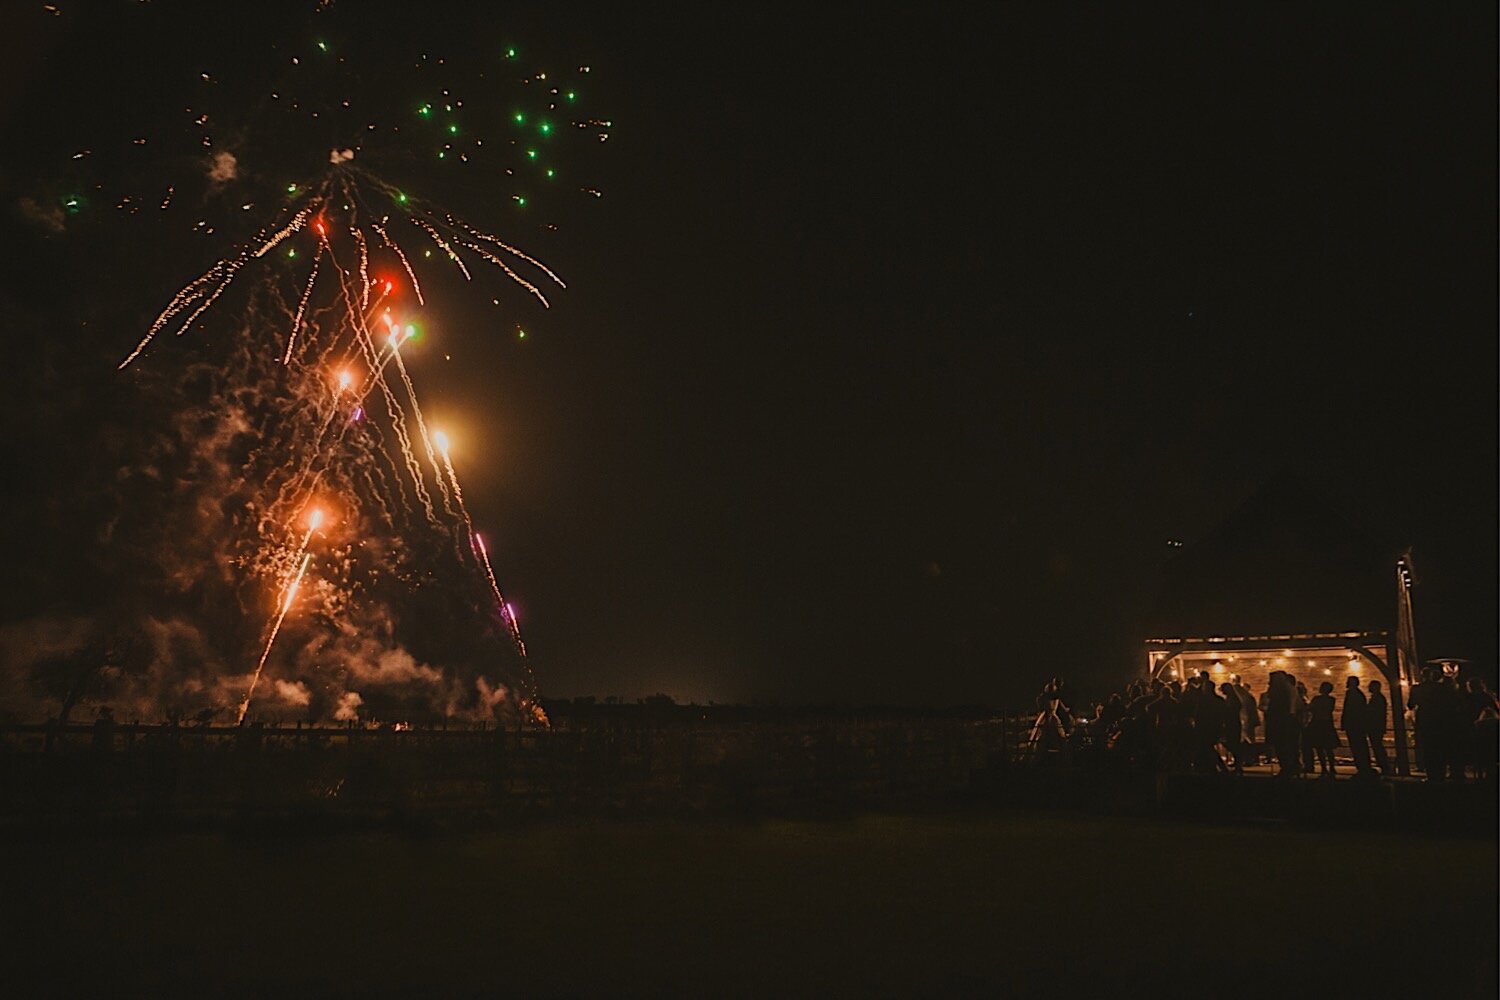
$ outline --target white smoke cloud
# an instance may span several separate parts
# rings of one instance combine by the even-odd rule
[[[344,693],[340,696],[334,716],[335,721],[357,721],[359,717],[359,709],[363,702],[362,697],[356,692],[349,691]]]
[[[225,184],[238,178],[238,165],[237,158],[231,153],[227,151],[221,151],[214,154],[210,162],[210,167],[207,175],[210,181],[220,185]]]
[[[277,679],[274,683],[275,696],[281,701],[292,706],[305,707],[311,704],[311,693],[306,684],[299,681],[293,682]]]

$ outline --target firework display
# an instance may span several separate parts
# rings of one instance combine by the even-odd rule
[[[115,208],[124,213],[193,211],[192,232],[221,239],[242,223],[210,214],[270,219],[175,292],[118,364],[127,373],[172,367],[177,337],[231,334],[229,354],[216,369],[199,348],[194,371],[209,384],[196,416],[181,421],[203,435],[193,448],[234,440],[211,459],[222,474],[196,477],[199,508],[212,510],[226,532],[214,554],[246,620],[260,623],[256,643],[238,667],[232,652],[212,685],[197,677],[188,687],[244,723],[265,706],[352,720],[383,700],[383,711],[546,722],[515,607],[505,596],[460,484],[451,440],[427,418],[405,354],[425,337],[424,318],[438,267],[479,286],[495,307],[518,296],[545,310],[565,282],[541,259],[389,178],[451,167],[487,183],[486,208],[508,214],[513,226],[557,227],[527,214],[564,184],[563,133],[595,145],[609,137],[610,122],[580,112],[584,64],[563,73],[526,69],[515,46],[499,44],[477,71],[437,53],[417,51],[392,71],[372,75],[318,32],[332,23],[317,20],[296,49],[277,48],[262,99],[251,109],[219,108],[213,71],[202,72],[179,127],[129,140],[136,153],[197,142],[191,157],[165,153],[154,162],[187,167],[155,191],[109,192]],[[265,164],[306,163],[308,147],[320,148],[322,162],[311,176],[248,168],[268,128],[298,157],[266,154]],[[407,651],[400,630],[412,621],[455,639],[429,663]],[[75,162],[107,157],[88,147],[72,155]],[[67,212],[83,211],[86,198],[69,194]],[[122,168],[104,173],[125,183],[138,173]],[[598,198],[598,189],[574,182],[570,189]]]

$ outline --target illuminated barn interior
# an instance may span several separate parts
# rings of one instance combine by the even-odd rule
[[[1403,716],[1405,688],[1416,679],[1417,656],[1410,595],[1412,580],[1410,555],[1370,537],[1324,501],[1318,490],[1296,477],[1281,477],[1256,494],[1205,538],[1187,546],[1167,565],[1143,649],[1149,678],[1180,682],[1205,673],[1221,684],[1236,676],[1257,695],[1266,690],[1273,670],[1288,672],[1314,692],[1323,681],[1331,682],[1341,698],[1348,677],[1381,680],[1389,694],[1398,771],[1407,772],[1409,751]]]

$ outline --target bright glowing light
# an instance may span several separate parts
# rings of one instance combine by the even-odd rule
[[[446,457],[449,451],[449,441],[447,436],[444,432],[439,430],[434,432],[433,437],[434,441],[438,448]]]
[[[339,375],[339,386],[342,391],[348,389],[352,382],[352,374],[347,370],[342,370]]]
[[[321,508],[314,508],[310,514],[309,520],[310,528],[315,530],[320,526],[323,519],[323,512]]]

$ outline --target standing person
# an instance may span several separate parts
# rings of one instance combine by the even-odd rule
[[[1234,685],[1229,682],[1224,682],[1220,689],[1223,694],[1222,742],[1230,755],[1235,773],[1242,774],[1245,754],[1243,719],[1244,708]]]
[[[1256,747],[1261,718],[1256,699],[1248,685],[1241,678],[1237,678],[1235,688],[1240,699],[1243,737],[1248,755],[1253,763],[1259,763],[1259,753]]]
[[[1296,710],[1298,729],[1298,743],[1302,757],[1303,770],[1309,774],[1315,770],[1314,750],[1309,737],[1309,728],[1311,720],[1311,709],[1306,685],[1300,681],[1295,681],[1294,687],[1296,698]]]
[[[1339,741],[1334,724],[1335,700],[1332,693],[1334,689],[1332,683],[1325,681],[1319,686],[1319,694],[1313,697],[1309,703],[1310,720],[1306,733],[1306,740],[1316,754],[1320,770],[1320,778],[1334,779],[1336,773],[1334,751]]]
[[[1366,718],[1367,734],[1376,765],[1382,775],[1389,775],[1389,765],[1385,749],[1385,737],[1388,720],[1388,705],[1379,680],[1371,680],[1368,684],[1369,693],[1366,708]]]
[[[1418,714],[1418,722],[1423,739],[1427,744],[1427,775],[1429,780],[1442,781],[1450,777],[1463,780],[1461,723],[1462,713],[1456,682],[1438,670],[1424,694]]]
[[[1269,685],[1265,694],[1266,702],[1264,713],[1267,739],[1274,751],[1278,765],[1278,776],[1285,778],[1295,778],[1301,771],[1298,749],[1298,729],[1296,721],[1296,693],[1289,674],[1278,670],[1269,674]]]
[[[1484,745],[1485,741],[1482,737],[1481,719],[1495,716],[1497,705],[1495,697],[1487,688],[1483,680],[1477,677],[1470,677],[1461,693],[1463,752],[1464,764],[1473,766],[1475,778],[1485,777]]]
[[[1225,706],[1215,689],[1211,676],[1205,673],[1198,677],[1198,699],[1194,707],[1195,766],[1200,767],[1209,773],[1225,773],[1228,769],[1218,748],[1224,729]]]
[[[1367,701],[1359,685],[1359,678],[1352,675],[1347,678],[1340,723],[1350,747],[1357,776],[1372,774],[1368,738]]]
[[[1433,724],[1427,705],[1430,696],[1435,689],[1440,672],[1435,667],[1424,667],[1417,682],[1411,685],[1406,698],[1407,709],[1411,717],[1413,734],[1415,738],[1418,763],[1422,768],[1428,780],[1432,780],[1436,760],[1441,760],[1440,736],[1437,727]]]

